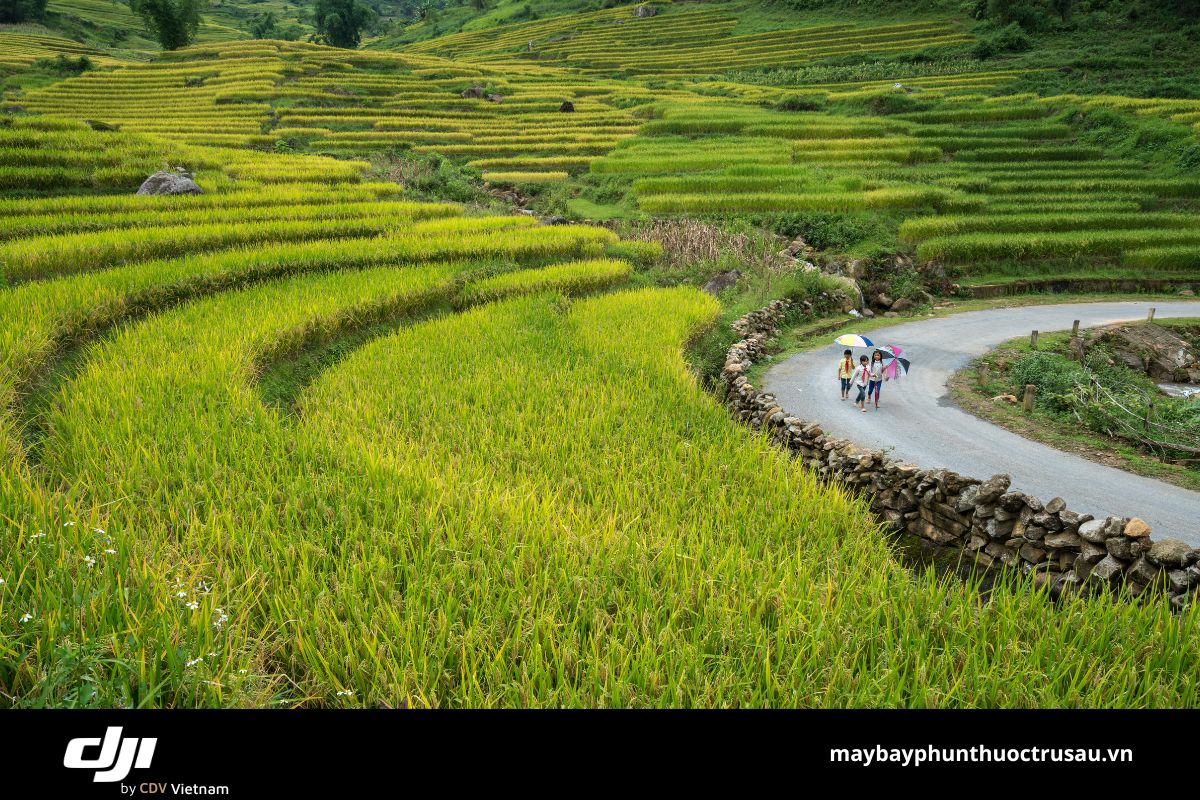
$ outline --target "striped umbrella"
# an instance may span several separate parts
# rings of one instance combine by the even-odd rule
[[[849,347],[867,348],[874,347],[874,343],[869,339],[860,335],[854,334],[843,334],[835,339],[835,343],[841,345]]]
[[[895,379],[902,375],[907,374],[910,368],[910,362],[908,359],[901,357],[903,350],[900,346],[894,345],[885,345],[879,348],[883,355],[883,374],[890,379]]]

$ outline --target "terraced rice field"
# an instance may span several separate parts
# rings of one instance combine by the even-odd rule
[[[614,94],[637,97],[637,88],[569,76],[559,71],[530,66],[522,71],[466,68],[440,58],[365,52],[351,57],[329,48],[299,43],[249,42],[193,47],[148,64],[70,79],[22,98],[20,107],[46,116],[92,119],[119,126],[121,130],[169,137],[171,142],[226,147],[271,147],[282,140],[334,155],[359,155],[380,149],[437,152],[497,172],[576,172],[636,132],[641,120],[607,102]],[[493,98],[461,96],[472,87],[484,87]],[[571,112],[559,111],[565,101],[574,106]]]
[[[898,240],[915,248],[919,261],[939,261],[963,272],[965,284],[1044,276],[1085,276],[1099,270],[1105,274],[1194,279],[1200,266],[1197,233],[1200,222],[1200,180],[1186,173],[1167,175],[1150,163],[1110,155],[1103,147],[1079,142],[1077,132],[1065,122],[1078,108],[1068,99],[1035,103],[1020,97],[941,96],[939,109],[879,117],[813,112],[778,112],[717,100],[661,104],[638,136],[590,165],[592,174],[624,176],[642,211],[657,215],[699,215],[729,219],[738,215],[894,209],[899,216]],[[1152,258],[1165,247],[1170,258]]]
[[[1107,267],[1176,275],[1195,271],[1198,183],[1081,141],[1068,116],[1076,101],[986,96],[1013,76],[1002,70],[906,80],[937,104],[921,112],[872,115],[852,103],[890,90],[876,81],[781,88],[725,83],[711,76],[735,68],[961,42],[957,25],[816,26],[736,37],[722,10],[681,5],[644,20],[625,8],[441,38],[396,54],[267,41],[209,43],[28,91],[0,122],[0,696],[13,705],[238,706],[890,706],[1195,705],[1200,612],[1090,598],[1052,601],[1020,579],[981,600],[973,588],[906,568],[861,504],[736,425],[686,366],[682,352],[722,311],[717,300],[692,288],[655,289],[634,263],[662,253],[591,224],[543,225],[531,217],[406,198],[403,186],[374,179],[368,159],[380,151],[436,153],[478,169],[494,185],[570,187],[597,180],[628,188],[645,217],[868,211],[894,213],[899,241],[922,257],[962,266],[970,280]],[[133,197],[132,189],[163,162],[193,170],[203,196]],[[768,107],[797,90],[838,108],[793,113]]]
[[[26,67],[36,61],[60,56],[76,58],[84,55],[102,65],[109,65],[121,63],[96,49],[65,38],[44,35],[20,33],[0,30],[0,67]]]
[[[631,16],[627,7],[612,9],[441,37],[409,47],[409,51],[470,59],[493,64],[535,60],[540,64],[561,64],[588,70],[662,76],[704,75],[757,66],[790,66],[830,57],[844,57],[867,52],[875,54],[957,44],[970,41],[971,37],[951,23],[924,22],[864,27],[850,24],[830,24],[746,35],[732,35],[739,18],[726,11],[686,3],[660,5],[661,13],[648,17]]]

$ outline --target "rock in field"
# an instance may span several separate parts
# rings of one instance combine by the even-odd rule
[[[723,291],[735,285],[742,275],[738,270],[727,270],[719,272],[710,279],[703,287],[703,291],[712,295],[718,295]]]
[[[135,194],[145,196],[176,195],[194,195],[203,194],[203,190],[195,183],[190,174],[180,171],[159,171],[148,177],[141,185]]]

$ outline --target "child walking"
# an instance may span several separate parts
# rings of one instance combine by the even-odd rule
[[[879,409],[879,401],[881,385],[885,379],[883,372],[884,367],[883,360],[883,353],[879,350],[875,350],[872,356],[870,367],[869,383],[867,393],[867,399],[870,400],[873,394],[874,398],[875,408]]]
[[[867,356],[863,354],[860,358],[860,363],[855,372],[854,383],[858,391],[855,403],[862,413],[868,412],[865,405],[867,391],[869,385],[871,372]]]
[[[853,363],[851,350],[848,349],[844,351],[842,359],[838,363],[838,376],[841,386],[841,400],[844,401],[848,399],[855,368]]]

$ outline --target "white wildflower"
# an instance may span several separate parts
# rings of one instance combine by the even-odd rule
[[[105,535],[106,531],[102,529],[97,527],[92,530],[97,534],[100,535]]]
[[[185,667],[190,668],[195,666],[203,662],[203,657],[197,657],[196,659],[186,662]]]
[[[89,566],[87,567],[92,567],[96,564],[96,560],[91,556],[89,555],[84,557],[84,562]]]
[[[114,555],[118,552],[114,549],[109,548],[103,551],[105,554]]]
[[[185,598],[188,594],[184,591],[180,591],[175,595],[179,598]]]
[[[27,623],[33,620],[33,616],[29,613],[25,613],[20,619],[20,623]]]
[[[355,692],[351,689],[341,690],[337,691],[336,695],[339,697],[348,696],[353,696]]]
[[[63,524],[63,527],[73,527],[76,523],[72,521],[68,521]]]
[[[199,607],[199,603],[196,601],[192,601],[185,604],[188,609],[193,610],[197,610]]]

